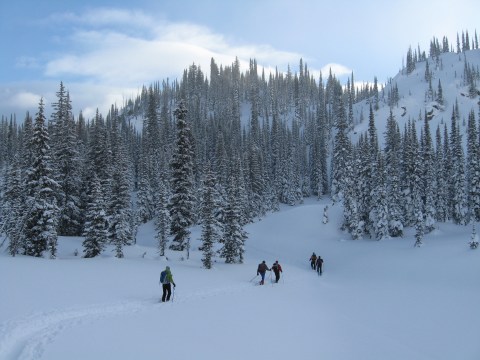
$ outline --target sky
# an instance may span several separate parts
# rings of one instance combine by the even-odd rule
[[[381,84],[395,76],[400,69],[409,46],[420,47],[428,53],[429,43],[434,36],[441,40],[445,35],[455,46],[457,34],[467,30],[472,38],[477,30],[480,3],[476,0],[396,1],[367,1],[339,0],[330,2],[310,0],[245,0],[241,1],[199,0],[85,0],[81,2],[73,0],[19,0],[0,2],[0,41],[2,48],[0,59],[0,115],[16,114],[22,120],[27,110],[35,115],[41,96],[47,105],[47,113],[62,80],[69,93],[75,115],[81,110],[86,118],[91,118],[97,109],[106,113],[112,104],[122,105],[125,100],[136,96],[142,87],[156,81],[181,78],[184,69],[194,63],[208,76],[211,57],[220,65],[231,65],[236,56],[245,67],[253,57],[262,68],[286,71],[289,66],[295,73],[301,58],[315,76],[328,73],[331,69],[341,81],[353,72],[356,83],[372,82],[375,76]]]

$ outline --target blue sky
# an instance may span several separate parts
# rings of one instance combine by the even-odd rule
[[[141,87],[154,81],[181,77],[182,71],[192,63],[200,65],[205,74],[209,75],[209,64],[212,57],[220,64],[230,65],[237,56],[244,65],[251,58],[256,58],[259,64],[268,69],[276,66],[284,72],[289,64],[293,71],[297,71],[300,57],[305,61],[313,74],[327,74],[330,68],[341,78],[352,71],[357,82],[373,81],[375,75],[382,84],[398,73],[409,46],[418,46],[428,52],[429,42],[435,36],[440,39],[445,35],[455,46],[457,33],[467,30],[472,38],[477,28],[480,4],[477,0],[397,1],[357,1],[353,0],[319,1],[249,0],[237,1],[215,0],[138,0],[134,1],[114,0],[17,0],[0,2],[0,41],[2,48],[0,59],[0,115],[8,115],[14,111],[21,119],[27,110],[35,114],[40,97],[44,96],[48,109],[62,80],[70,93],[75,114],[82,110],[87,117],[92,117],[97,107],[104,113],[113,102],[121,105],[124,99],[136,96]]]

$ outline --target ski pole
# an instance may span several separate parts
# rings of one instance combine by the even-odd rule
[[[176,286],[174,286],[172,292],[172,302],[173,304],[175,294],[175,290]]]
[[[259,275],[258,274],[256,275],[251,279],[250,278],[250,282],[253,282]]]

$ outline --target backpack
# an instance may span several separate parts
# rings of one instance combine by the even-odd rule
[[[168,282],[167,277],[167,273],[165,270],[161,272],[160,277],[160,283],[163,284],[167,284]]]

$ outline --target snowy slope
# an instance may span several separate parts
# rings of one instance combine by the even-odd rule
[[[168,252],[168,261],[156,255],[152,224],[140,227],[137,245],[127,248],[125,259],[116,259],[113,252],[106,252],[102,258],[84,259],[73,255],[75,248],[81,250],[81,238],[61,238],[59,259],[52,260],[21,257],[11,258],[0,249],[0,359],[63,359],[252,359],[256,358],[301,359],[311,357],[329,360],[356,359],[474,360],[480,358],[477,321],[480,317],[478,275],[480,271],[480,250],[469,250],[470,228],[444,224],[424,238],[424,247],[414,248],[413,234],[407,233],[403,239],[353,241],[338,230],[342,212],[338,205],[330,206],[328,225],[321,222],[325,201],[308,200],[302,206],[286,207],[247,227],[246,264],[228,265],[218,261],[212,270],[202,269],[196,241],[189,261],[180,260],[181,254]],[[270,267],[277,258],[283,266],[284,275],[279,284],[255,285],[251,279],[255,277],[257,264],[265,259]],[[173,303],[160,304],[159,272],[168,264],[171,268],[177,285]],[[325,259],[324,275],[320,278],[310,268],[308,260],[313,250]],[[194,229],[193,238],[198,239],[200,229]]]
[[[443,124],[450,128],[453,106],[458,103],[460,114],[460,134],[466,134],[466,124],[470,111],[474,110],[477,119],[479,112],[479,97],[473,98],[468,98],[468,87],[464,83],[465,58],[471,68],[478,69],[480,66],[480,50],[469,50],[460,54],[454,53],[445,53],[440,55],[439,66],[436,66],[436,61],[431,58],[428,59],[430,72],[432,73],[432,88],[436,93],[438,86],[438,81],[440,80],[445,101],[443,107],[434,101],[426,100],[425,95],[430,85],[425,79],[426,61],[417,62],[415,70],[407,76],[406,71],[400,72],[392,79],[391,84],[387,84],[384,90],[384,96],[380,93],[380,99],[379,110],[374,112],[379,141],[383,142],[388,117],[391,111],[387,103],[387,95],[392,86],[396,84],[398,88],[400,99],[398,106],[393,108],[392,112],[399,125],[400,131],[404,131],[406,122],[410,119],[416,121],[417,132],[420,136],[420,129],[423,125],[425,111],[433,114],[430,123],[430,128],[433,138],[438,125],[440,124],[443,136]],[[358,123],[363,112],[363,121],[355,126],[353,137],[357,138],[361,133],[365,133],[368,127],[369,111],[369,105],[366,100],[354,105],[354,117]]]

